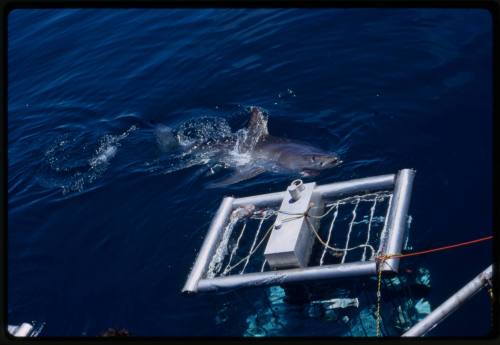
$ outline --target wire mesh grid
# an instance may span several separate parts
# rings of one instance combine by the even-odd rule
[[[323,216],[312,231],[316,230],[319,236],[330,248],[315,240],[310,260],[308,267],[373,260],[377,254],[383,250],[387,234],[387,221],[393,193],[389,191],[380,191],[375,193],[356,195],[334,200],[324,200],[325,204]],[[223,231],[222,238],[210,263],[206,273],[207,279],[223,276],[256,272],[270,271],[263,254],[266,243],[275,221],[278,213],[278,208],[265,208],[248,210],[239,208],[233,211]]]

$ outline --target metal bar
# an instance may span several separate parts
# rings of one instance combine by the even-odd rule
[[[257,206],[270,206],[279,205],[282,201],[284,197],[287,193],[286,191],[282,192],[278,192],[258,195],[248,197],[236,198],[233,203],[234,208],[250,204]]]
[[[276,285],[287,283],[326,279],[354,277],[366,275],[375,275],[377,271],[375,262],[357,262],[353,263],[311,267],[252,273],[241,275],[234,275],[209,279],[201,279],[198,284],[198,292],[204,292],[223,290],[246,287]]]
[[[322,194],[323,198],[327,198],[341,195],[357,193],[358,192],[367,192],[391,188],[394,186],[395,174],[383,175],[357,179],[341,182],[317,186],[314,191]]]
[[[411,197],[412,188],[415,172],[413,169],[403,169],[398,172],[396,179],[394,190],[392,203],[389,215],[388,226],[388,238],[384,253],[388,255],[393,254],[399,254],[402,248],[405,231],[407,224],[407,215]],[[399,268],[399,258],[392,258],[385,261],[382,270],[385,271],[391,271],[397,273]]]
[[[482,272],[471,281],[463,287],[432,312],[402,335],[404,337],[416,337],[425,335],[429,331],[431,330],[447,317],[459,308],[463,304],[483,288],[492,277],[492,264],[487,269]]]
[[[395,174],[387,174],[378,176],[363,178],[340,182],[317,186],[314,191],[322,194],[323,198],[359,192],[366,192],[386,189],[394,186]],[[233,203],[234,208],[244,205],[251,204],[257,206],[268,206],[279,205],[288,192],[279,192],[266,194],[262,194],[248,197],[236,198]]]
[[[385,247],[385,245],[387,234],[387,226],[390,212],[392,205],[393,196],[392,193],[389,197],[387,209],[386,213],[384,217],[384,223],[382,231],[380,235],[379,243],[379,247],[377,251],[377,254],[382,253]]]
[[[232,206],[234,198],[230,197],[225,197],[215,215],[210,226],[206,237],[201,248],[194,265],[190,273],[182,290],[183,293],[196,293],[198,282],[206,270],[207,266],[212,258],[213,257],[216,246],[220,239],[223,231],[224,226],[228,217],[232,211]]]

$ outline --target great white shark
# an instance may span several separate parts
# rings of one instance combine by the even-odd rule
[[[238,131],[236,137],[222,142],[196,145],[195,149],[202,152],[209,152],[212,159],[219,162],[233,170],[233,174],[228,178],[208,185],[213,188],[222,187],[253,178],[265,172],[269,172],[294,174],[299,173],[303,176],[317,175],[320,171],[333,168],[342,162],[337,154],[323,150],[317,147],[301,142],[285,138],[281,138],[270,135],[267,126],[268,118],[259,107],[252,106],[250,110],[250,119],[245,129]],[[171,145],[171,135],[165,135],[159,139],[164,143]],[[172,130],[162,127],[161,132],[165,134],[171,134]],[[192,145],[188,148],[192,150]]]

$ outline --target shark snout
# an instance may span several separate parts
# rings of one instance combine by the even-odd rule
[[[337,157],[329,157],[321,162],[321,166],[326,168],[327,167],[332,167],[337,165],[343,162]]]

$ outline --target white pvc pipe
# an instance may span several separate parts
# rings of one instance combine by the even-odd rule
[[[404,337],[417,337],[422,336],[431,330],[456,310],[463,304],[483,288],[492,277],[492,264],[487,269],[482,272],[471,281],[463,287],[432,312],[402,335]]]

